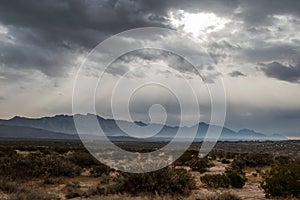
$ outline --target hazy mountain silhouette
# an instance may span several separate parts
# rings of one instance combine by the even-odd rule
[[[52,117],[30,118],[21,117],[17,116],[8,120],[0,120],[0,137],[36,138],[71,139],[76,139],[78,138],[73,118],[73,116],[65,115],[57,115]],[[147,126],[147,124],[140,122],[134,122],[134,123],[126,121],[110,119],[105,119],[99,116],[97,116],[98,121],[106,135],[111,138],[122,140],[136,140],[136,138],[131,137],[121,130],[118,125],[121,125],[128,128],[128,130],[133,129],[133,125],[143,127]],[[285,136],[279,134],[269,135],[262,133],[255,132],[254,130],[242,129],[237,132],[223,126],[219,140],[228,140],[232,141],[241,140],[288,140]],[[147,141],[160,141],[169,140],[175,136],[179,127],[175,127],[157,124],[152,124],[153,128],[160,130],[154,137],[144,140]],[[197,137],[194,140],[202,141],[205,136],[210,125],[201,121],[198,125]],[[97,131],[90,127],[89,123],[86,123],[84,128],[86,131],[86,138],[93,138],[93,135],[97,135]],[[95,117],[94,115],[88,114],[86,115],[75,115],[84,119],[90,117]],[[194,127],[182,127],[183,130],[187,132]],[[215,126],[215,128],[221,128],[216,126]]]

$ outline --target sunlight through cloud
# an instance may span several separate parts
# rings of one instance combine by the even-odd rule
[[[213,13],[189,13],[182,10],[181,10],[174,12],[170,12],[170,19],[171,23],[175,28],[179,28],[183,30],[185,32],[190,33],[195,37],[209,33],[218,31],[224,28],[225,24],[229,22],[229,20],[217,16]]]

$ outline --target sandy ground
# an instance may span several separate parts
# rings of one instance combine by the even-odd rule
[[[218,192],[230,191],[231,193],[235,194],[241,198],[243,199],[256,200],[266,199],[263,190],[259,187],[260,185],[261,177],[252,175],[255,174],[257,170],[249,169],[245,171],[247,179],[248,179],[245,186],[241,189],[237,189],[233,188],[229,189],[216,189],[206,188],[206,186],[200,181],[200,177],[206,174],[223,174],[228,166],[230,165],[228,164],[224,164],[220,162],[216,161],[213,161],[214,166],[209,169],[208,172],[201,174],[197,172],[191,172],[195,178],[198,190],[195,190],[194,192],[196,196],[200,196],[204,194],[212,194]]]

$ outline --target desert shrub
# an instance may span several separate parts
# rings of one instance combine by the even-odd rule
[[[107,184],[112,180],[110,176],[105,174],[101,176],[100,184]]]
[[[49,194],[39,191],[33,191],[32,188],[29,188],[25,186],[20,186],[20,184],[15,182],[13,182],[6,180],[2,179],[1,181],[0,179],[0,191],[2,191],[5,193],[11,194],[9,199],[12,200],[56,200],[60,199],[59,197],[53,194]]]
[[[99,177],[103,175],[107,175],[113,170],[109,167],[105,165],[100,163],[100,164],[97,165],[92,167],[90,171],[90,174],[95,177]]]
[[[80,189],[81,187],[79,183],[80,182],[71,182],[66,184],[66,189],[65,187],[66,192],[65,196],[68,200],[69,199],[77,197],[82,197],[84,195],[84,191],[83,191]]]
[[[53,154],[57,154],[57,152],[52,151],[48,148],[42,148],[44,149],[39,149],[40,152],[45,155]]]
[[[225,157],[227,159],[234,159],[238,154],[239,153],[231,152],[226,152]]]
[[[0,175],[3,179],[3,177],[13,179],[22,179],[42,177],[46,175],[58,177],[59,176],[74,176],[80,174],[81,169],[69,161],[65,159],[61,156],[51,155],[46,156],[40,153],[32,153],[26,156],[19,155],[15,155],[10,157],[0,157]]]
[[[300,197],[300,164],[294,164],[290,163],[290,164],[277,165],[273,166],[272,167],[270,171],[265,173],[263,176],[263,180],[261,184],[261,186],[265,193],[267,197],[285,197],[289,196]]]
[[[207,200],[241,200],[241,198],[240,198],[234,194],[233,194],[229,192],[224,192],[222,193],[212,194],[207,196],[206,199]]]
[[[152,172],[147,173],[133,174],[123,173],[119,178],[116,191],[123,193],[127,193],[135,195],[141,193],[149,193],[162,195],[166,194],[170,194],[172,195],[177,194],[184,195],[188,195],[193,188],[195,188],[195,182],[193,177],[184,169],[165,168],[160,170]]]
[[[62,157],[58,156],[47,156],[44,158],[42,174],[48,174],[49,176],[60,177],[58,176],[63,176],[72,177],[76,175],[79,175],[81,171],[81,169]]]
[[[221,163],[226,164],[230,164],[230,161],[226,159],[222,159],[221,162]]]
[[[65,197],[68,199],[72,199],[78,197],[84,198],[85,199],[91,196],[100,195],[115,194],[118,192],[114,189],[116,188],[115,185],[104,186],[101,184],[99,184],[95,186],[88,187],[87,189],[83,190],[82,190],[79,182],[70,182],[66,184],[65,191]]]
[[[203,173],[207,171],[207,168],[211,167],[212,165],[207,158],[202,158],[196,157],[192,159],[186,163],[193,171],[197,171],[201,173]]]
[[[46,175],[44,179],[43,183],[49,185],[58,184],[62,182],[62,179],[60,178],[55,178],[48,175]]]
[[[59,154],[64,154],[71,150],[69,147],[61,146],[62,147],[56,146],[55,147],[51,147],[51,151],[53,151]]]
[[[175,164],[177,166],[179,166],[188,165],[188,162],[192,160],[193,158],[197,158],[199,153],[198,151],[193,150],[189,150],[185,152],[175,161],[174,165]]]
[[[270,154],[260,153],[244,153],[246,154],[242,154],[236,158],[234,160],[231,164],[233,168],[242,169],[245,167],[257,167],[270,166],[273,162],[273,158]]]
[[[13,148],[9,147],[4,147],[0,146],[0,157],[7,156],[11,156],[16,155],[16,152]]]
[[[57,196],[53,194],[49,194],[41,192],[31,191],[28,191],[24,192],[19,192],[15,194],[10,197],[10,200],[58,200],[61,199]]]
[[[247,180],[246,176],[245,178],[245,173],[243,171],[231,168],[227,168],[225,172],[225,175],[229,178],[230,182],[230,185],[235,188],[242,188],[245,184]]]
[[[279,164],[288,164],[292,162],[291,158],[288,156],[281,155],[276,157],[275,158],[275,162]]]
[[[2,191],[6,193],[15,193],[20,190],[20,186],[15,182],[12,182],[8,180],[1,179],[0,182],[0,191]]]
[[[92,186],[87,189],[83,194],[82,197],[87,197],[85,198],[92,196],[98,196],[112,194],[116,194],[121,193],[116,189],[118,189],[117,185],[102,185],[101,183],[96,186]]]
[[[15,182],[12,182],[8,180],[1,179],[0,182],[0,191],[2,191],[5,193],[11,194],[10,198],[8,199],[13,200],[56,200],[60,199],[59,197],[53,194],[50,194],[44,193],[40,191],[33,191],[32,189],[25,186],[20,186],[20,184]]]
[[[70,155],[69,155],[68,159],[75,164],[82,167],[90,167],[94,165],[98,165],[99,163],[99,161],[94,158],[90,153],[86,152],[75,152]]]
[[[213,188],[228,188],[230,185],[230,179],[225,175],[218,174],[214,174],[210,175],[211,174],[206,174],[200,178],[203,183],[207,186]]]
[[[214,160],[216,160],[218,158],[222,159],[223,157],[224,159],[225,153],[223,150],[215,150],[211,151],[208,155]]]
[[[39,173],[41,169],[41,165],[42,163],[41,159],[37,156],[34,160],[32,156],[25,157],[16,154],[16,155],[10,157],[6,156],[1,158],[0,169],[0,174],[2,177],[6,177],[11,178],[13,179],[18,177],[23,178],[26,176],[36,177]]]
[[[17,146],[16,148],[21,151],[30,151],[28,152],[38,151],[39,150],[37,146],[25,145],[27,146]]]

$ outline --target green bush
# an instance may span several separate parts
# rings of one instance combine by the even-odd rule
[[[263,180],[261,184],[261,186],[265,193],[267,197],[287,197],[289,196],[300,197],[300,164],[294,164],[290,163],[290,164],[277,165],[273,166],[271,170],[263,175]]]
[[[160,170],[148,173],[134,174],[123,173],[119,178],[117,186],[116,191],[123,193],[127,193],[131,194],[136,195],[140,193],[149,193],[162,195],[167,194],[175,195],[173,194],[188,195],[191,190],[195,188],[195,183],[194,179],[186,170],[182,169],[165,168]]]
[[[246,176],[245,178],[245,173],[243,171],[231,168],[227,168],[225,172],[226,176],[230,179],[230,185],[235,188],[242,188],[245,184],[247,180]]]
[[[230,185],[230,180],[226,175],[216,174],[211,175],[207,174],[208,175],[205,175],[200,178],[203,183],[207,186],[213,188],[228,188]]]

